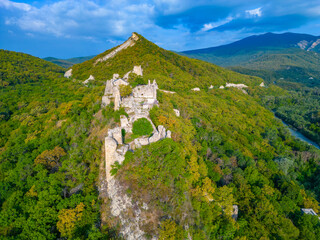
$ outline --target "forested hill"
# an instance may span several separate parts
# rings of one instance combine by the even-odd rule
[[[203,61],[187,58],[161,48],[146,39],[142,36],[137,34],[139,38],[134,45],[123,50],[117,53],[114,57],[101,62],[94,63],[100,58],[113,51],[116,47],[98,55],[92,59],[83,63],[72,66],[72,74],[77,79],[85,80],[91,75],[100,80],[106,80],[112,78],[113,73],[117,73],[121,76],[131,70],[133,65],[141,65],[143,69],[143,73],[146,78],[152,79],[156,79],[160,88],[171,90],[184,90],[198,87],[203,88],[207,88],[212,84],[219,85],[223,85],[227,82],[242,83],[252,86],[261,84],[261,79],[254,77],[239,74],[234,72]]]
[[[320,226],[317,216],[302,214],[301,208],[310,208],[319,213],[320,187],[319,167],[320,153],[316,149],[293,138],[284,126],[273,117],[273,113],[262,106],[261,97],[287,92],[275,86],[260,87],[261,79],[236,73],[202,61],[186,58],[165,50],[139,36],[133,46],[123,49],[105,61],[96,61],[113,50],[108,51],[82,64],[74,65],[71,78],[63,78],[59,71],[45,71],[48,77],[35,81],[1,87],[0,102],[0,237],[6,239],[121,239],[119,219],[111,214],[110,201],[104,191],[103,180],[105,176],[104,157],[104,139],[108,134],[108,130],[120,126],[120,115],[127,115],[123,108],[115,111],[112,104],[101,108],[101,100],[105,87],[105,80],[110,79],[115,72],[122,76],[136,65],[142,65],[143,76],[129,75],[130,84],[144,84],[150,79],[157,79],[160,89],[176,91],[174,93],[157,92],[158,105],[150,110],[150,118],[157,128],[161,125],[172,132],[172,137],[142,147],[133,152],[128,151],[122,164],[115,163],[112,172],[127,194],[138,204],[147,204],[139,223],[146,239],[154,236],[159,239],[228,239],[317,239],[320,234]],[[220,89],[226,82],[247,84],[245,92],[235,88]],[[9,59],[6,64],[32,70],[36,65],[33,60],[23,65]],[[83,81],[91,74],[96,78],[85,85]],[[239,210],[237,217],[233,215],[233,205],[237,205]],[[126,220],[136,219],[132,212],[128,212]],[[174,109],[179,110],[180,116],[175,115]],[[201,91],[191,91],[198,86]]]
[[[301,83],[311,87],[316,86],[320,87],[320,80],[319,76],[320,70],[320,58],[319,54],[320,44],[320,37],[304,34],[287,33],[279,34],[268,33],[263,35],[252,36],[230,44],[216,47],[183,52],[182,54],[191,57],[204,60],[225,67],[233,67],[232,69],[239,72],[261,77],[270,82],[282,80]]]
[[[40,81],[49,78],[60,76],[64,69],[54,64],[44,60],[27,54],[16,52],[4,50],[0,50],[0,86],[14,85],[23,83]]]
[[[115,164],[113,172],[117,180],[121,182],[127,194],[136,202],[143,202],[152,207],[145,214],[150,217],[143,224],[142,229],[150,236],[157,236],[161,239],[183,239],[190,234],[193,239],[233,239],[237,238],[258,239],[263,238],[286,239],[316,239],[320,229],[316,217],[301,214],[301,208],[312,208],[318,210],[319,190],[314,183],[320,180],[316,175],[318,171],[319,153],[316,149],[294,139],[279,121],[275,120],[272,113],[261,106],[258,96],[269,96],[275,94],[287,94],[281,89],[272,85],[267,88],[260,87],[261,79],[235,73],[209,63],[183,57],[159,47],[137,34],[138,38],[133,46],[120,50],[104,61],[100,60],[112,53],[117,47],[107,51],[88,61],[72,67],[72,79],[83,81],[91,75],[96,79],[91,84],[104,80],[111,79],[114,73],[118,73],[121,77],[135,66],[142,65],[143,77],[130,75],[129,82],[139,80],[140,84],[155,78],[161,89],[175,91],[173,94],[158,91],[159,107],[154,107],[150,112],[150,117],[156,126],[162,125],[172,132],[172,139],[167,139],[141,148],[133,153],[129,152],[121,165]],[[102,222],[106,225],[116,227],[119,222],[114,220],[110,211],[110,203],[105,199]],[[248,95],[236,88],[219,89],[227,82],[248,84]],[[231,210],[234,204],[239,206],[239,218],[235,222],[231,217]],[[114,111],[110,106],[102,110],[106,117]],[[179,109],[181,117],[176,116],[173,109]],[[191,91],[198,86],[200,91]],[[128,222],[132,216],[127,215]]]

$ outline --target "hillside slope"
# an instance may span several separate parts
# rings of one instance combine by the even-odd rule
[[[27,54],[9,51],[0,49],[0,86],[14,85],[29,82],[33,82],[42,80],[54,76],[61,75],[64,69],[52,63],[50,63],[42,59],[38,58],[32,56]]]
[[[98,59],[113,51],[116,47],[98,55],[92,59],[83,63],[74,65],[72,68],[73,77],[80,80],[86,80],[91,74],[98,80],[106,80],[111,79],[113,74],[117,73],[122,76],[133,68],[134,65],[141,65],[145,77],[149,79],[156,79],[161,88],[169,90],[183,90],[198,87],[207,89],[211,85],[223,85],[227,82],[240,83],[244,83],[248,85],[259,85],[262,79],[243,75],[227,70],[212,64],[201,61],[179,56],[178,54],[160,48],[139,35],[139,38],[134,45],[123,50],[117,53],[114,57],[110,58],[105,61],[96,63]]]
[[[195,239],[231,239],[245,237],[249,239],[264,238],[293,239],[308,239],[305,227],[312,217],[300,214],[300,207],[310,207],[318,210],[318,202],[304,189],[303,184],[319,198],[319,191],[313,184],[309,184],[305,171],[311,167],[313,161],[319,162],[319,152],[312,147],[295,140],[279,121],[274,118],[273,113],[261,106],[256,95],[286,94],[286,92],[274,86],[267,88],[260,87],[261,79],[239,74],[208,63],[187,58],[165,50],[148,41],[140,35],[134,34],[127,43],[109,50],[84,63],[72,66],[72,79],[84,81],[91,75],[96,79],[89,83],[93,85],[103,80],[112,79],[113,74],[118,73],[121,77],[135,66],[142,66],[143,74],[139,81],[146,83],[148,79],[155,79],[162,90],[176,91],[173,93],[158,92],[157,99],[160,105],[151,109],[150,118],[156,127],[163,126],[172,132],[172,139],[165,139],[126,153],[123,163],[114,163],[112,173],[124,190],[119,199],[132,199],[138,209],[127,209],[128,213],[120,219],[114,216],[114,206],[107,197],[103,197],[102,224],[111,227],[118,226],[126,238],[135,232],[123,231],[130,226],[139,226],[139,233],[143,232],[145,237],[184,239],[189,236]],[[248,95],[236,88],[218,88],[228,82],[248,84]],[[107,117],[112,111],[112,104],[102,110]],[[232,213],[235,204],[239,209],[238,220]],[[320,231],[314,224],[306,227],[315,233]],[[177,116],[173,109],[178,109],[181,115]],[[191,91],[198,86],[201,91]],[[315,178],[315,168],[310,175]],[[137,76],[131,75],[128,80],[133,79]],[[292,204],[290,208],[286,207],[288,203]],[[137,215],[142,220],[137,222]],[[310,235],[314,240],[316,235]],[[119,123],[112,126],[119,127]]]

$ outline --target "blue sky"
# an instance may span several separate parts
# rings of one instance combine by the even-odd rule
[[[49,0],[36,1],[30,0],[20,1],[0,0],[0,48],[28,53],[40,57],[51,56],[61,58],[95,55],[119,44],[128,38],[132,32],[136,31],[165,49],[178,51],[216,46],[229,43],[254,34],[259,34],[267,32],[289,32],[307,33],[320,36],[320,0],[306,0],[217,0],[213,1],[199,0],[156,0],[152,1],[128,0]]]

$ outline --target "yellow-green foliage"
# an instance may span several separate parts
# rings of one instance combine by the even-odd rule
[[[95,65],[95,61],[99,58],[101,58],[116,48],[114,48],[100,54],[94,58],[81,64],[77,64],[72,67],[74,77],[80,80],[85,80],[90,73],[97,79],[102,80],[111,79],[114,73],[119,73],[121,77],[127,72],[132,70],[134,65],[141,65],[143,69],[143,79],[156,79],[160,88],[170,90],[187,90],[196,87],[207,89],[211,84],[216,85],[221,85],[227,82],[240,83],[244,83],[248,85],[257,85],[261,83],[260,79],[256,77],[252,77],[236,73],[206,62],[185,57],[161,48],[139,35],[139,39],[134,46],[128,48],[117,53],[115,57],[111,58],[104,62],[100,62]]]
[[[121,97],[125,97],[129,96],[132,92],[132,89],[130,85],[120,85],[120,93]]]
[[[0,77],[1,75],[0,84],[0,88],[5,87],[9,85],[22,84],[22,83],[39,81],[53,76],[57,77],[64,72],[63,68],[39,58],[34,57],[27,54],[9,51],[0,49]]]

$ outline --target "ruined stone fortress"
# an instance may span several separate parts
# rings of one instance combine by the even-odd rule
[[[157,97],[158,86],[155,80],[152,82],[149,80],[147,85],[139,85],[132,89],[132,94],[126,97],[120,97],[120,85],[129,85],[128,79],[130,72],[142,77],[143,72],[141,66],[134,66],[133,70],[127,73],[121,79],[118,74],[114,74],[112,79],[107,81],[104,95],[102,98],[102,108],[114,101],[114,110],[118,110],[121,106],[124,108],[129,117],[122,115],[120,117],[120,126],[108,130],[108,135],[105,139],[105,160],[107,191],[111,202],[110,206],[112,215],[120,219],[122,227],[121,232],[126,239],[145,239],[144,234],[140,227],[141,223],[145,221],[142,217],[142,211],[149,209],[146,203],[133,203],[132,199],[127,194],[123,192],[122,188],[116,179],[111,174],[112,167],[117,161],[120,165],[125,158],[126,151],[132,151],[144,145],[147,145],[165,138],[171,138],[171,132],[166,130],[163,126],[159,125],[157,129],[149,117],[149,111],[153,106],[158,104]],[[133,122],[141,118],[145,118],[150,122],[153,127],[153,133],[151,137],[145,136],[137,138],[126,144],[123,141],[122,130],[128,133],[132,133]],[[126,212],[130,210],[134,212],[134,218],[128,218]]]

